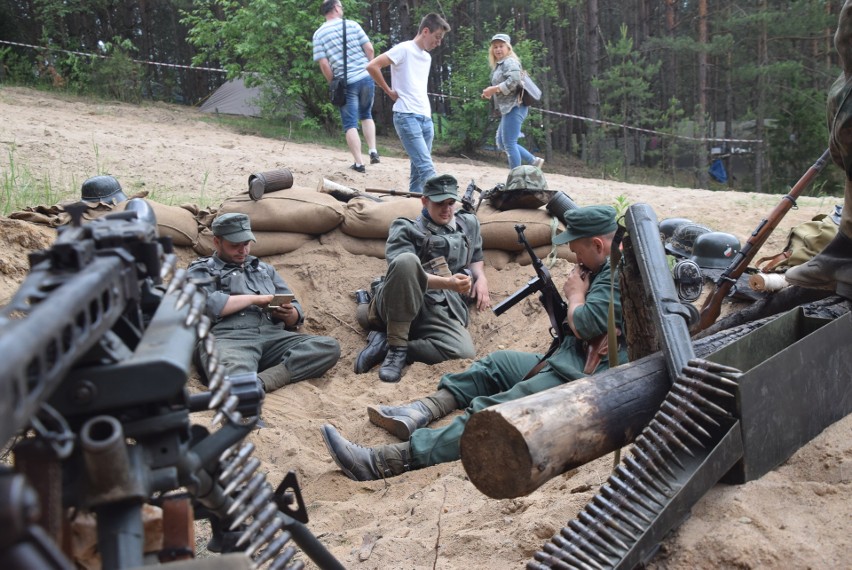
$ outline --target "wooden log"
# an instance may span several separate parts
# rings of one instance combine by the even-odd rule
[[[473,414],[466,426],[460,441],[461,461],[472,483],[483,493],[492,498],[513,498],[527,495],[552,478],[614,451],[631,442],[651,419],[667,394],[671,384],[662,353],[657,352],[642,359],[517,400],[500,404]],[[767,321],[751,323],[695,342],[695,356],[703,357],[740,338]]]

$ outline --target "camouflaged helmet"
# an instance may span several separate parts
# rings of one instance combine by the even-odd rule
[[[735,255],[740,251],[741,247],[739,240],[731,234],[720,232],[708,232],[696,237],[692,250],[691,259],[697,263],[701,268],[722,269],[727,268]]]
[[[500,210],[517,209],[515,208],[535,209],[547,204],[552,197],[555,191],[549,190],[541,169],[530,165],[522,165],[510,170],[506,183],[500,191],[493,194],[490,198],[490,202],[493,207]]]
[[[679,227],[688,224],[693,224],[696,222],[685,218],[674,217],[672,218],[666,218],[659,222],[659,229],[661,237],[664,241],[669,239]]]
[[[665,248],[668,253],[677,257],[687,258],[692,254],[693,246],[697,237],[712,231],[711,229],[699,224],[691,223],[679,226],[665,244]]]
[[[107,175],[100,175],[89,178],[83,182],[81,190],[81,199],[86,202],[120,203],[127,200],[127,196],[123,192],[119,183],[114,177]]]

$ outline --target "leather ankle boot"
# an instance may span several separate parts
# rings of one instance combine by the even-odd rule
[[[390,346],[386,356],[379,371],[379,377],[381,381],[392,383],[399,382],[401,378],[403,369],[406,363],[407,350],[407,346]]]
[[[803,287],[819,289],[835,290],[838,294],[852,299],[852,239],[839,232],[820,253],[806,263],[789,269],[785,274],[785,278],[790,284]]]
[[[388,352],[389,347],[387,341],[387,337],[386,333],[379,331],[371,331],[368,335],[368,344],[357,356],[355,363],[354,371],[359,374],[366,373],[384,360]]]
[[[426,406],[420,401],[414,401],[409,404],[398,406],[371,406],[367,408],[370,422],[379,427],[389,432],[399,439],[407,441],[415,430],[426,426],[433,418],[432,414]]]
[[[337,430],[329,424],[324,424],[321,429],[324,441],[331,456],[340,469],[350,478],[357,481],[370,481],[398,475],[411,469],[410,462],[410,447],[408,443],[385,445],[374,448],[366,447],[350,442],[341,436]]]

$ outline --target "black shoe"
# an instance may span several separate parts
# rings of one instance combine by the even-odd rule
[[[409,440],[412,434],[416,429],[424,427],[433,419],[432,414],[426,406],[419,400],[406,405],[400,406],[371,406],[367,408],[370,422],[386,430],[401,440]]]
[[[363,165],[352,164],[349,168],[356,171],[357,172],[361,173],[365,173],[366,171],[365,165],[361,164]]]
[[[389,350],[386,333],[379,331],[371,331],[368,335],[368,344],[357,356],[354,369],[355,373],[359,374],[366,373],[384,360]]]
[[[343,438],[335,428],[329,424],[325,424],[320,428],[324,441],[331,456],[340,469],[351,479],[358,481],[370,481],[382,478],[377,462],[376,455],[373,449],[354,444]]]
[[[392,346],[391,345],[379,371],[379,379],[385,382],[394,383],[401,381],[402,371],[406,363],[407,350],[407,346]]]
[[[378,152],[370,152],[370,163],[373,164],[379,164],[380,162],[380,158]]]

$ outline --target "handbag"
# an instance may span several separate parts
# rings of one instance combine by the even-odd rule
[[[524,71],[522,79],[522,88],[521,101],[524,106],[531,106],[538,103],[541,99],[542,93],[541,89],[539,88],[528,74]]]
[[[330,101],[335,106],[340,107],[346,104],[346,78],[333,78],[329,86]]]
[[[343,107],[346,103],[347,73],[347,51],[348,53],[346,38],[346,20],[342,18],[342,28],[343,36],[342,40],[343,50],[343,69],[344,73],[342,78],[338,77],[333,78],[329,84],[329,94],[331,103],[337,107]]]

